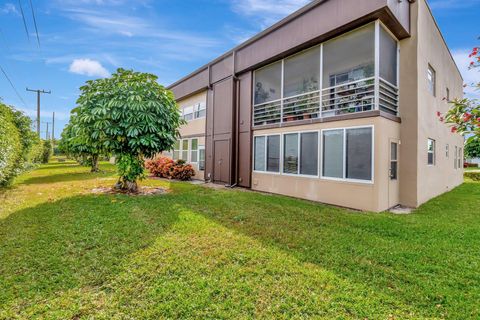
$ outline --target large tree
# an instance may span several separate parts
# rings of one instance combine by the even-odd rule
[[[179,135],[178,129],[183,122],[180,115],[173,93],[159,84],[155,75],[146,73],[135,72],[130,70],[119,69],[109,78],[89,81],[81,88],[81,95],[77,102],[78,106],[72,112],[78,116],[78,126],[82,133],[87,133],[89,143],[97,142],[102,149],[116,156],[119,178],[115,188],[131,192],[138,191],[137,180],[144,177],[144,158],[152,157],[156,154],[172,148]]]
[[[93,124],[88,121],[80,122],[78,114],[74,113],[71,117],[69,122],[62,132],[61,139],[59,145],[59,149],[64,153],[75,158],[81,165],[87,165],[91,166],[91,172],[98,172],[98,160],[101,155],[105,155],[107,152],[101,140],[92,138],[92,136],[94,129]],[[80,112],[88,113],[90,109],[84,109]],[[89,117],[82,117],[85,119]]]

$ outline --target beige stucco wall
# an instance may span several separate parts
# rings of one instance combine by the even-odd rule
[[[463,182],[463,168],[454,169],[455,147],[463,148],[464,142],[463,137],[457,134],[452,134],[449,127],[439,121],[436,115],[437,110],[443,113],[448,110],[449,104],[443,100],[446,96],[446,87],[450,89],[450,99],[463,98],[463,81],[459,72],[425,1],[419,0],[415,5],[418,10],[418,104],[418,124],[417,185],[417,206],[430,199],[454,188]],[[435,139],[436,143],[436,166],[427,166],[427,138]],[[429,64],[436,70],[436,98],[428,90],[428,84],[426,75]],[[450,145],[450,156],[446,156],[446,144]]]
[[[205,146],[206,118],[202,118],[189,121],[186,125],[184,125],[180,128],[180,132],[181,138],[188,139],[194,138],[198,139],[198,144]],[[204,91],[188,98],[177,101],[179,108],[191,106],[200,103],[206,103],[207,97],[207,93],[208,92]],[[192,163],[193,168],[194,167],[196,174],[193,178],[199,180],[204,180],[205,175],[205,171],[200,171],[198,167],[198,163]]]
[[[202,119],[197,119],[189,121],[186,125],[183,125],[180,129],[180,133],[182,137],[205,136],[206,128],[206,118],[200,118]],[[177,101],[179,108],[190,106],[200,103],[206,103],[207,97],[207,92],[205,91],[185,99]]]
[[[374,183],[361,183],[329,180],[320,178],[300,177],[265,173],[253,172],[252,179],[252,189],[260,191],[285,195],[346,207],[362,210],[373,211],[382,211],[389,208],[389,157],[390,139],[398,140],[400,136],[400,127],[399,123],[380,117],[358,119],[306,125],[284,128],[280,128],[254,131],[254,135],[259,135],[303,131],[374,125]],[[321,159],[319,159],[319,168],[322,168]],[[394,196],[398,199],[398,194]]]

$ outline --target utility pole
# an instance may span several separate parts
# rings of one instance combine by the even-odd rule
[[[35,90],[27,88],[26,89],[27,91],[32,92],[36,92],[37,94],[37,133],[40,138],[40,98],[41,94],[51,94],[51,91],[39,90]]]
[[[55,146],[54,143],[55,145],[55,112],[53,112],[52,125],[52,148],[56,147]]]
[[[46,140],[49,140],[49,124],[47,121],[46,126],[47,124],[46,131]]]

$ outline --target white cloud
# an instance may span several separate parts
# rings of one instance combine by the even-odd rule
[[[480,0],[431,0],[430,5],[432,9],[456,9],[467,8],[471,7],[478,6],[480,5]]]
[[[312,1],[310,0],[233,0],[233,10],[244,15],[257,17],[261,22],[262,28],[266,28],[284,17],[294,12]]]
[[[11,14],[20,15],[16,7],[13,3],[6,3],[1,7],[0,8],[0,13],[7,14]]]
[[[93,76],[102,77],[109,77],[110,73],[101,65],[101,63],[95,60],[87,59],[75,59],[70,66],[69,71],[76,74],[85,75],[93,77]]]
[[[471,85],[480,83],[480,72],[479,68],[469,69],[469,66],[472,60],[469,56],[471,49],[458,49],[452,51],[453,56],[457,64],[464,79],[465,84],[469,85],[465,88],[465,92],[469,98],[480,98],[480,91],[476,90],[477,89],[471,87]]]

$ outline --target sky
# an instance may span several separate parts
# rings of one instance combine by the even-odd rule
[[[309,0],[72,0],[0,0],[0,66],[13,84],[14,89],[0,69],[0,96],[5,103],[13,105],[34,119],[36,115],[36,93],[27,92],[25,88],[51,90],[51,94],[42,95],[41,131],[44,137],[47,122],[51,122],[52,112],[56,113],[55,136],[59,137],[79,94],[79,87],[88,80],[108,76],[119,67],[157,74],[160,84],[168,85],[198,68],[308,3]],[[428,0],[448,44],[467,83],[480,82],[480,71],[468,69],[469,60],[468,55],[474,46],[480,46],[478,20],[480,16],[480,0]],[[467,88],[467,94],[477,95]],[[36,30],[30,2],[35,16]],[[25,17],[25,24],[22,16],[22,9]]]

